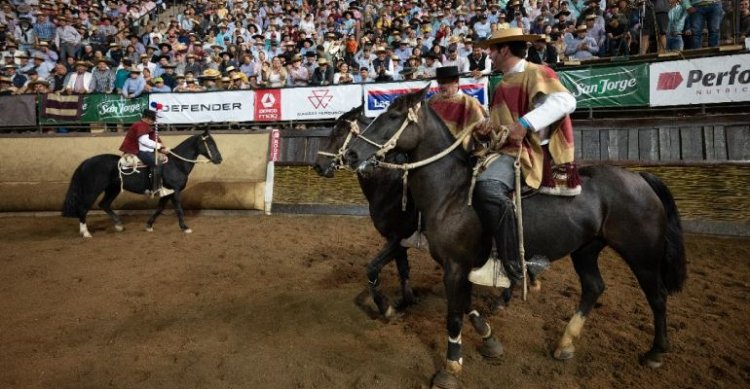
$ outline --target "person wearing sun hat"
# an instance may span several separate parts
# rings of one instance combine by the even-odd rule
[[[530,63],[525,60],[528,44],[542,38],[538,35],[526,34],[519,27],[495,31],[487,40],[476,43],[480,47],[489,48],[494,69],[503,73],[503,80],[496,86],[489,117],[474,128],[474,136],[480,139],[492,139],[493,135],[501,135],[504,129],[509,130],[507,142],[481,152],[498,153],[499,157],[492,161],[477,178],[473,196],[474,207],[486,231],[491,232],[506,275],[513,281],[520,281],[523,276],[513,204],[507,194],[515,188],[514,162],[519,154],[523,179],[527,185],[544,193],[569,196],[574,196],[581,192],[580,181],[574,164],[574,148],[572,124],[569,115],[575,110],[576,101],[572,94],[563,86],[555,72],[547,66]],[[485,265],[470,272],[469,281],[481,284],[494,284],[494,260],[488,260]],[[553,177],[551,165],[553,160],[556,165],[556,177],[566,177],[559,182]]]
[[[70,74],[67,83],[66,81],[65,92],[68,94],[74,93],[75,94],[87,94],[93,92],[93,74],[88,71],[93,65],[84,61],[76,61],[74,65],[76,71]]]

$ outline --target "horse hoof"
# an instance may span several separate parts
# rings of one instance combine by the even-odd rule
[[[86,232],[87,233],[83,233],[82,236],[84,238],[92,238],[92,235],[90,233]]]
[[[154,231],[153,227],[149,226],[148,226],[144,229],[148,232],[152,232]]]
[[[541,281],[540,280],[536,280],[531,284],[529,289],[534,292],[540,292],[542,287]]]
[[[640,361],[641,365],[654,369],[658,369],[663,365],[663,361],[662,357],[660,353],[656,353],[648,352],[640,357]]]
[[[396,310],[392,307],[394,306],[389,305],[384,314],[384,317],[389,320],[395,317],[396,315]]]
[[[575,349],[573,345],[565,347],[556,349],[553,355],[555,359],[562,361],[568,360],[573,358],[574,357]]]
[[[444,370],[439,371],[433,379],[432,384],[432,389],[456,389],[459,387],[459,383],[458,379],[455,375],[451,374]]]
[[[115,230],[118,232],[120,232],[124,231],[124,226],[121,224],[116,224],[115,226]]]
[[[478,351],[483,357],[493,359],[499,358],[503,355],[504,351],[502,345],[498,340],[493,337],[489,337],[483,341],[482,345],[478,347]]]
[[[193,232],[192,229],[188,228],[186,229],[185,229],[182,231],[186,234],[191,234]]]

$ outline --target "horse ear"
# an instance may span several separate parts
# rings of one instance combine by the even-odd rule
[[[205,128],[202,135],[204,136],[208,136],[210,135],[209,130],[208,128]]]
[[[425,87],[418,92],[417,93],[415,97],[416,97],[417,101],[413,102],[415,103],[424,100],[429,92],[431,85],[429,82]]]

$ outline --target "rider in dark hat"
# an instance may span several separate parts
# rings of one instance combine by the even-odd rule
[[[156,150],[163,154],[169,153],[170,149],[161,144],[161,140],[157,135],[154,126],[157,116],[156,111],[147,109],[143,111],[141,120],[131,125],[120,147],[121,152],[129,154],[137,155],[140,160],[151,168],[152,173],[151,190],[147,190],[145,194],[156,195],[163,197],[173,194],[174,190],[163,187],[161,180],[161,163],[156,165]]]

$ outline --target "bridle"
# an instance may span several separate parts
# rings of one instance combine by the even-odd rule
[[[200,136],[201,141],[202,141],[208,155],[208,160],[190,159],[180,156],[173,151],[171,149],[168,153],[179,159],[186,162],[195,164],[200,163],[209,163],[213,162],[213,157],[211,151],[209,146],[208,148],[207,140],[211,135]]]
[[[410,163],[397,164],[383,161],[387,153],[396,147],[397,143],[404,131],[411,123],[418,124],[419,122],[418,112],[422,108],[421,101],[414,106],[409,108],[407,115],[399,129],[385,143],[380,144],[367,138],[363,134],[375,121],[371,122],[369,126],[357,137],[379,149],[374,154],[371,158],[372,163],[377,167],[403,171],[402,179],[403,183],[402,206],[402,211],[406,211],[407,200],[408,196],[407,188],[408,180],[408,171],[425,166],[441,159],[449,154],[461,145],[464,141],[470,135],[473,128],[467,127],[456,137],[456,141],[447,148],[432,156],[422,160]]]
[[[349,130],[347,136],[344,141],[342,145],[338,150],[337,153],[331,153],[323,151],[318,151],[317,154],[323,156],[332,158],[330,166],[336,170],[338,170],[345,166],[344,159],[344,155],[348,149],[348,145],[351,140],[354,136],[360,132],[358,124],[356,119],[351,120],[345,120],[349,125]]]

